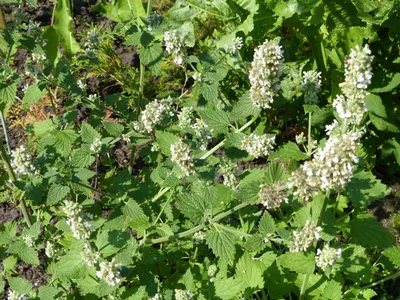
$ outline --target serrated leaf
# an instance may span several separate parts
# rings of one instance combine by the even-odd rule
[[[170,151],[171,145],[176,143],[180,141],[180,138],[173,134],[168,132],[162,131],[157,131],[156,134],[156,138],[157,142],[159,145],[160,149],[165,155],[169,156],[171,152]]]
[[[71,14],[70,2],[66,0],[58,0],[55,13],[55,22],[53,27],[57,32],[60,39],[60,42],[64,49],[66,56],[71,58],[80,49],[79,45],[73,36],[73,20]]]
[[[131,18],[135,18],[139,25],[143,25],[143,21],[139,18],[146,16],[146,12],[143,6],[143,2],[140,0],[118,0],[117,4],[118,10],[118,14],[120,21],[124,22],[125,21],[129,21],[133,19]]]
[[[44,135],[47,133],[52,131],[56,129],[57,126],[56,125],[52,119],[48,119],[34,123],[33,128],[33,129],[35,136],[39,137]]]
[[[47,197],[47,203],[48,205],[52,205],[56,204],[61,201],[69,194],[70,190],[71,189],[67,186],[64,186],[59,184],[53,183],[50,187]]]
[[[384,249],[395,244],[395,237],[380,223],[368,214],[360,214],[350,221],[351,234],[353,241],[368,246],[372,247],[376,247],[380,249]]]
[[[148,66],[152,72],[153,75],[159,75],[159,74],[161,70],[161,66],[160,66],[164,52],[161,43],[157,42],[153,42],[150,46],[140,48],[138,52],[142,63]]]
[[[236,266],[236,276],[246,287],[255,288],[262,288],[264,285],[263,272],[265,267],[262,262],[254,260],[248,253],[245,253],[239,260]]]
[[[221,278],[223,279],[218,279],[215,283],[215,295],[220,299],[231,299],[238,295],[241,289],[241,285],[240,285],[238,280],[233,278]]]
[[[315,267],[315,258],[314,254],[307,253],[301,252],[288,252],[278,257],[278,261],[281,266],[299,274],[313,274]]]
[[[263,215],[260,220],[259,225],[259,232],[265,235],[272,233],[274,233],[276,229],[275,224],[275,223],[272,217],[268,212],[269,211],[264,211]]]
[[[15,222],[7,222],[9,223],[1,224],[0,225],[0,245],[7,245],[11,244],[16,234],[17,230],[17,223]]]
[[[393,77],[391,77],[390,81],[386,86],[374,88],[371,91],[374,93],[386,93],[391,91],[400,85],[400,73],[395,73],[394,75],[392,74]],[[383,82],[381,81],[383,80],[376,81],[380,83]],[[367,97],[368,99],[368,96]]]
[[[31,247],[29,247],[24,243],[26,242],[19,240],[21,241],[17,241],[8,248],[7,253],[13,254],[17,255],[20,259],[26,263],[30,264],[37,265],[39,264],[39,260],[37,252]]]
[[[14,271],[15,265],[17,262],[17,257],[12,255],[6,258],[2,261],[5,274],[11,271]]]
[[[236,249],[235,248],[235,242],[237,239],[236,235],[223,229],[223,226],[216,224],[214,224],[213,228],[207,232],[206,238],[206,242],[208,246],[218,258],[220,258],[222,262],[229,265],[233,265],[235,254]]]
[[[177,201],[178,208],[184,215],[195,223],[198,224],[205,220],[204,218],[212,207],[212,203],[208,199],[204,199],[203,195],[193,194],[182,194],[178,196],[178,203]]]
[[[51,286],[43,286],[39,287],[39,298],[42,300],[49,300],[58,299],[62,296],[61,295],[63,292]]]
[[[91,152],[89,148],[80,148],[78,149],[73,151],[71,157],[71,163],[73,167],[82,168],[88,167],[90,165],[95,161],[95,158],[93,157]]]
[[[64,277],[69,279],[73,279],[82,278],[86,276],[88,272],[87,268],[87,264],[82,260],[81,250],[70,250],[66,255],[62,256],[56,264],[56,274],[52,275],[56,278]]]
[[[321,299],[332,300],[340,300],[342,295],[341,288],[342,290],[342,287],[340,283],[333,280],[330,280],[324,287],[321,294]]]
[[[121,135],[124,130],[124,126],[116,122],[105,122],[103,123],[104,127],[109,134],[115,137],[117,137]]]
[[[126,244],[130,238],[129,234],[120,230],[113,230],[111,231],[107,230],[103,230],[98,232],[96,241],[95,243],[98,250],[101,254],[103,256],[106,258],[115,254],[121,250]]]
[[[37,83],[34,83],[27,89],[22,100],[24,108],[27,109],[33,104],[37,102],[46,94],[46,90],[44,89],[42,90],[39,88]]]
[[[82,123],[81,130],[81,134],[83,142],[90,144],[92,144],[96,138],[100,139],[101,137],[101,136],[90,124],[86,123]]]
[[[216,134],[221,133],[226,133],[228,129],[229,123],[229,117],[228,113],[225,112],[220,110],[203,110],[198,112],[202,120],[208,125],[209,129],[212,129]]]
[[[18,277],[10,277],[7,279],[11,289],[21,294],[29,295],[32,290],[33,286],[32,285],[28,280]]]
[[[389,259],[396,267],[400,268],[400,246],[397,246],[389,248],[384,251],[383,252],[384,255],[389,258]]]
[[[386,185],[382,184],[380,180],[376,179],[376,178],[370,171],[368,172],[363,171],[354,175],[350,182],[345,186],[345,193],[350,201],[351,201],[355,207],[362,208],[366,207],[376,200],[384,198],[388,194],[390,190]]]
[[[77,138],[78,136],[76,132],[74,130],[70,129],[65,129],[67,130],[60,130],[53,133],[53,134],[55,138],[55,143],[54,145],[59,152],[63,155],[68,155],[71,151],[72,145]]]
[[[284,162],[288,162],[292,159],[299,161],[303,160],[308,159],[308,155],[300,150],[296,143],[292,142],[287,142],[289,143],[282,145],[284,146],[279,147],[279,149],[269,156],[269,160],[272,161],[275,159],[278,159]]]
[[[4,112],[8,110],[14,102],[16,100],[17,86],[17,79],[16,79],[6,84],[4,83],[0,83],[0,111]]]

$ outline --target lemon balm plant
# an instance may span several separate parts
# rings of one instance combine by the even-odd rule
[[[398,114],[398,108],[390,102],[399,84],[395,66],[387,64],[388,57],[396,56],[396,49],[380,49],[380,42],[397,39],[394,21],[397,16],[397,4],[387,1],[381,7],[370,2],[368,7],[355,0],[339,5],[330,1],[221,1],[177,1],[160,10],[161,2],[121,1],[112,2],[100,1],[93,8],[116,23],[106,29],[93,25],[78,39],[74,33],[71,3],[60,0],[54,8],[54,24],[46,26],[27,22],[24,16],[25,4],[12,2],[20,11],[2,30],[1,54],[4,83],[0,85],[1,107],[6,116],[10,106],[21,104],[26,110],[48,97],[51,101],[51,117],[34,120],[26,130],[27,142],[9,152],[0,144],[1,158],[4,166],[2,199],[19,206],[24,217],[0,224],[0,253],[2,260],[0,292],[8,299],[355,299],[371,299],[375,296],[396,297],[385,285],[400,276],[400,249],[393,234],[369,213],[370,204],[387,196],[391,190],[373,174],[375,165],[383,165],[398,155],[396,122],[389,117]],[[115,49],[116,44],[139,57],[139,64],[123,64]],[[43,275],[44,282],[35,283],[19,271],[22,264]],[[17,70],[14,59],[21,49],[28,54],[24,73]],[[93,79],[101,82],[95,89],[91,85]],[[379,134],[389,138],[380,142]]]

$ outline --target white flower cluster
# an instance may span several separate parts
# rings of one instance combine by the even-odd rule
[[[193,293],[190,292],[190,291],[178,289],[175,289],[175,299],[178,300],[188,300],[193,298]]]
[[[316,265],[323,270],[325,270],[328,266],[332,266],[337,260],[341,258],[342,254],[342,249],[337,249],[331,248],[327,243],[321,251],[321,249],[317,249]]]
[[[93,251],[88,243],[86,243],[85,242],[83,251],[81,254],[82,258],[89,267],[93,267],[99,262],[100,256],[99,252],[95,251]]]
[[[206,232],[204,231],[199,231],[194,233],[193,238],[194,239],[196,244],[199,244],[203,242],[204,240],[205,242],[206,236]]]
[[[95,56],[100,45],[101,39],[100,40],[100,35],[97,33],[95,29],[93,29],[89,31],[87,35],[87,39],[84,45],[85,45],[85,51],[88,56]]]
[[[182,128],[188,128],[192,126],[194,117],[193,116],[193,107],[189,106],[191,107],[183,107],[181,111],[178,114],[178,125]]]
[[[304,202],[308,202],[321,190],[327,190],[334,189],[338,191],[348,182],[351,180],[355,166],[358,162],[358,158],[355,153],[357,147],[358,135],[354,134],[343,134],[341,137],[337,136],[331,136],[326,143],[324,148],[320,149],[312,160],[304,163],[297,171],[293,172],[289,182],[289,188],[295,187],[294,195],[299,197]]]
[[[166,50],[169,55],[172,55],[176,64],[181,65],[183,62],[185,56],[184,51],[184,41],[180,34],[177,30],[173,30],[171,31],[166,31],[164,34],[164,39]]]
[[[26,151],[25,147],[21,145],[20,147],[16,149],[11,151],[11,165],[16,176],[18,177],[22,175],[31,175],[35,173],[36,169],[32,163],[31,164],[32,159],[31,155]]]
[[[27,28],[27,35],[36,41],[42,39],[41,33],[42,35],[43,30],[40,24],[40,23],[29,20],[29,22]]]
[[[101,149],[102,145],[103,144],[99,138],[95,138],[95,139],[91,145],[90,146],[90,150],[95,153],[99,153]]]
[[[100,263],[100,270],[96,272],[96,276],[100,279],[105,281],[108,285],[113,286],[119,285],[120,281],[121,283],[121,278],[120,273],[118,267],[119,266],[114,263],[114,258],[111,262],[105,261]]]
[[[33,247],[34,245],[35,240],[34,240],[33,236],[29,235],[25,235],[27,236],[23,236],[22,238],[25,244],[29,247]]]
[[[170,148],[171,154],[171,160],[177,164],[183,173],[187,176],[194,173],[194,164],[192,158],[190,154],[190,148],[188,145],[181,141],[180,141],[173,144],[172,144]]]
[[[215,281],[213,280],[217,273],[218,269],[219,268],[215,265],[210,265],[208,269],[208,272],[207,272],[211,282]]]
[[[358,46],[352,49],[349,57],[345,63],[345,81],[340,84],[344,95],[338,95],[333,102],[333,106],[336,110],[347,126],[354,125],[358,126],[362,119],[364,114],[367,110],[365,99],[366,95],[368,94],[366,90],[371,82],[372,76],[372,69],[371,65],[373,58],[368,45],[366,44],[363,49]]]
[[[139,132],[146,133],[151,133],[156,125],[160,124],[163,120],[166,115],[173,116],[172,105],[172,97],[167,97],[169,98],[161,100],[156,99],[146,105],[145,110],[142,111],[137,122],[134,122],[134,129]]]
[[[21,294],[16,291],[14,291],[10,289],[9,288],[8,294],[8,298],[6,299],[11,300],[24,300],[28,299],[28,296],[24,294]]]
[[[157,300],[162,299],[162,296],[158,293],[157,293],[152,297],[147,299],[150,300]]]
[[[208,129],[208,125],[204,123],[204,121],[198,118],[197,118],[195,123],[192,126],[195,132],[195,136],[199,139],[200,146],[200,150],[205,151],[207,148],[208,143],[212,140],[213,136],[212,134],[213,130],[214,129]]]
[[[303,81],[301,85],[301,87],[304,91],[304,99],[306,104],[316,104],[319,102],[318,97],[318,93],[320,89],[321,85],[321,72],[318,72],[314,70],[312,70],[303,73]]]
[[[249,75],[251,85],[250,94],[250,98],[255,106],[261,108],[270,108],[270,104],[273,104],[273,99],[276,94],[276,92],[280,90],[280,80],[279,80],[283,63],[283,50],[276,42],[267,40],[255,50],[254,57]]]
[[[290,252],[294,252],[307,251],[308,248],[312,246],[314,241],[316,241],[321,238],[320,237],[320,233],[323,229],[320,227],[315,225],[314,221],[307,220],[304,227],[301,229],[294,232],[293,235],[294,239],[290,247]]]
[[[45,255],[50,258],[57,258],[59,254],[59,250],[57,249],[56,248],[54,244],[48,241],[46,243],[45,251]]]
[[[273,186],[272,186],[268,184],[264,184],[260,185],[260,190],[258,194],[258,195],[261,200],[262,204],[268,209],[274,210],[280,207],[282,202],[288,203],[287,192],[282,183],[278,182]]]
[[[234,54],[241,49],[243,45],[243,41],[242,37],[237,37],[233,39],[232,42],[229,46],[227,44],[225,47],[225,51],[229,54],[233,55]]]
[[[64,202],[64,206],[63,210],[67,217],[66,223],[70,228],[75,238],[80,239],[86,239],[90,237],[91,233],[95,228],[83,218],[82,207],[77,203],[68,200]]]
[[[260,135],[253,133],[248,136],[245,136],[242,140],[240,149],[247,151],[248,153],[256,158],[263,156],[267,156],[271,154],[272,151],[275,144],[275,136],[270,137],[266,134]]]
[[[236,176],[237,170],[237,166],[231,161],[229,159],[223,158],[221,161],[220,167],[220,171],[223,177],[223,184],[229,188],[230,189],[236,189],[238,186],[238,181]]]

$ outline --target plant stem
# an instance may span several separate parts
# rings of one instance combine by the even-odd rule
[[[318,216],[317,226],[319,226],[322,224],[323,216],[327,206],[330,195],[330,190],[328,190],[324,198],[319,217]],[[306,292],[308,280],[309,280],[310,274],[306,274],[304,277],[301,288],[300,293],[299,300],[303,300]]]
[[[2,9],[0,5],[0,28],[4,29],[5,27],[6,29],[6,24],[4,14]]]
[[[7,172],[11,181],[14,183],[16,180],[15,174],[11,166],[9,158],[5,150],[3,143],[0,140],[0,153],[1,159],[2,159],[5,166]],[[27,223],[30,228],[31,224],[31,223],[29,211],[27,209],[26,204],[23,198],[23,193],[20,198],[19,204],[22,212]]]
[[[308,154],[311,158],[312,151],[312,147],[311,132],[312,115],[312,113],[311,112],[307,113],[309,114],[308,123]]]
[[[146,14],[147,12],[147,16],[149,16],[151,12],[152,4],[152,0],[148,0],[147,9]]]
[[[223,146],[226,140],[226,138],[223,140],[218,144],[210,150],[207,153],[200,157],[201,160],[207,159],[210,156],[216,151]],[[151,201],[154,202],[158,200],[160,198],[166,193],[170,190],[170,187],[167,187],[163,188],[158,192],[156,196],[153,197]],[[238,130],[237,131],[238,133],[242,132],[252,124],[258,117],[259,116],[254,116],[250,121],[245,124]]]
[[[370,284],[365,286],[362,286],[361,289],[367,289],[373,287],[382,283],[389,280],[394,279],[398,277],[400,277],[400,271],[396,273],[395,273],[384,278]]]
[[[180,233],[174,234],[169,236],[151,240],[151,244],[156,244],[161,243],[179,238],[185,237],[193,234],[203,229],[208,226],[210,225],[208,224],[200,224],[200,225]],[[219,214],[215,217],[211,219],[210,224],[215,223],[222,219],[239,210],[251,204],[252,203],[242,203],[225,212]]]
[[[131,147],[131,152],[130,157],[129,164],[128,168],[129,174],[132,174],[133,166],[135,160],[136,146],[132,144]]]
[[[11,152],[11,150],[9,144],[9,138],[7,130],[6,124],[3,113],[4,112],[0,111],[0,117],[2,124],[4,136],[6,144],[7,149],[7,153],[10,154]]]

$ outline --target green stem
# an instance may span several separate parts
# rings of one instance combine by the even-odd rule
[[[149,16],[151,12],[152,4],[152,0],[148,0],[147,9],[147,16]]]
[[[365,286],[362,286],[361,289],[366,289],[371,288],[382,283],[395,278],[400,277],[400,272],[396,272],[398,273],[395,273],[386,277],[375,282]]]
[[[158,221],[160,218],[166,207],[170,202],[172,198],[172,194],[168,197],[167,201],[162,208],[156,219],[153,224],[155,226],[158,222]]]
[[[140,99],[143,99],[144,95],[144,89],[145,71],[145,66],[141,60],[140,63],[140,73],[139,90],[139,95]],[[147,16],[150,14],[152,6],[152,0],[148,0],[147,9]]]
[[[210,225],[210,224],[201,224],[200,225],[180,233],[175,234],[165,237],[155,239],[151,240],[152,245],[153,244],[157,244],[176,239],[188,236],[193,234],[201,230]],[[225,212],[219,214],[210,221],[210,223],[215,223],[235,212],[251,204],[252,203],[242,203]]]
[[[201,157],[199,158],[203,160],[208,158],[210,156],[216,151],[223,146],[226,140],[226,138],[218,144]],[[160,198],[166,193],[170,190],[170,187],[167,187],[163,188],[158,192],[156,196],[153,197],[151,201],[154,202],[158,200]],[[237,132],[242,132],[247,128],[256,120],[258,116],[255,116],[248,122],[241,127]]]
[[[29,228],[30,227],[32,226],[32,224],[29,212],[28,212],[24,199],[23,200],[24,193],[21,194],[19,202],[20,208],[21,210],[25,220]]]
[[[309,111],[308,126],[308,155],[311,156],[312,152],[312,146],[311,129],[312,117],[312,113],[310,112]]]
[[[2,123],[4,136],[6,144],[7,149],[7,153],[10,154],[11,152],[11,150],[9,144],[9,138],[7,130],[6,124],[3,113],[4,112],[0,111],[0,118]]]
[[[320,226],[322,223],[323,218],[328,202],[330,195],[330,190],[328,190],[324,198],[322,207],[320,213],[319,218],[318,216],[317,226]],[[306,292],[308,280],[309,280],[310,274],[306,274],[304,277],[301,288],[300,293],[299,300],[303,300]]]
[[[129,164],[128,168],[129,174],[132,174],[133,166],[135,158],[136,147],[135,145],[131,145],[131,152],[130,157]]]

